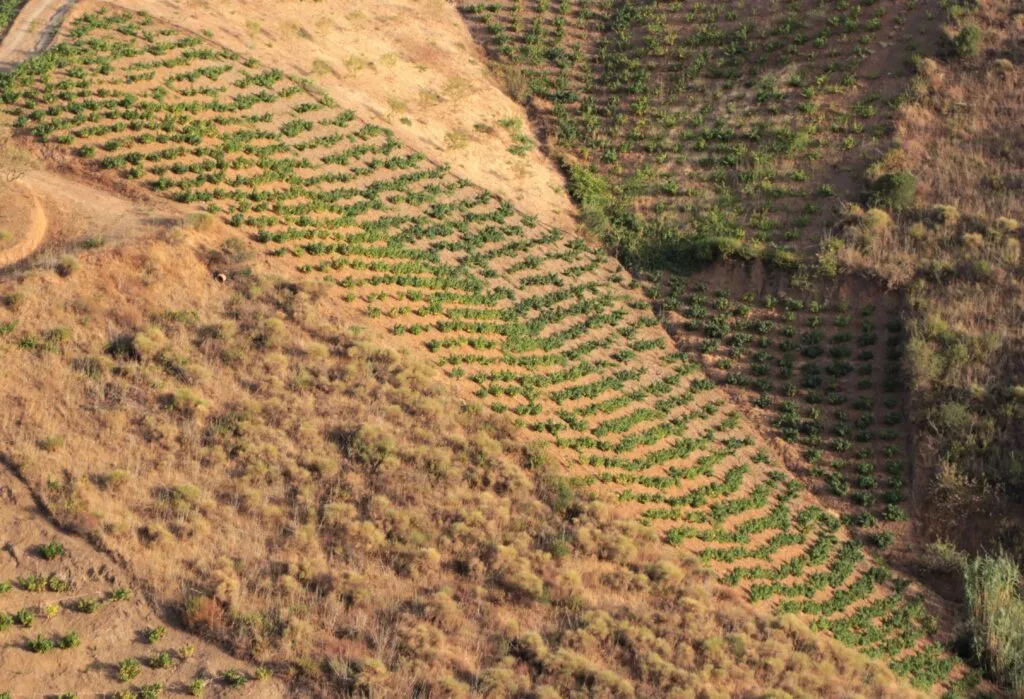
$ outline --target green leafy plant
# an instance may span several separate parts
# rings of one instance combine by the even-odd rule
[[[33,625],[35,618],[34,612],[28,608],[24,608],[16,613],[15,618],[16,622],[21,626],[25,628],[29,628]]]
[[[64,545],[55,539],[47,544],[40,546],[38,550],[41,556],[46,560],[53,560],[64,555],[65,551]]]
[[[868,202],[873,206],[898,211],[912,206],[917,192],[917,179],[911,172],[905,170],[884,174],[872,183]]]
[[[121,661],[118,666],[118,670],[117,675],[119,680],[123,682],[128,682],[136,678],[141,673],[142,669],[141,663],[136,659],[130,658]]]
[[[55,646],[53,641],[38,634],[35,639],[30,639],[26,644],[26,649],[34,653],[42,654],[52,650]]]
[[[232,687],[241,687],[248,683],[249,679],[245,673],[233,669],[222,672],[222,678],[225,683]]]
[[[169,652],[165,651],[161,651],[150,658],[150,665],[155,669],[167,669],[173,665],[173,660]]]
[[[72,649],[78,647],[81,642],[79,634],[73,631],[63,636],[56,642],[56,646],[61,649]]]

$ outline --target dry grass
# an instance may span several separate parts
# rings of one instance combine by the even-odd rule
[[[897,121],[897,140],[902,150],[901,160],[917,175],[921,199],[931,203],[952,205],[975,216],[993,221],[1004,216],[1019,217],[1024,210],[1024,192],[1019,149],[1024,140],[1024,56],[1020,41],[1020,15],[1013,14],[1013,4],[1005,0],[981,0],[969,16],[950,25],[947,32],[954,37],[966,26],[980,26],[983,39],[982,48],[977,56],[944,60],[925,59],[921,61],[913,100],[902,108]]]
[[[640,528],[628,528],[597,502],[583,501],[558,480],[545,454],[522,443],[508,422],[485,416],[440,390],[432,369],[347,324],[334,290],[261,276],[250,269],[245,245],[231,244],[200,252],[150,239],[138,245],[82,253],[78,272],[64,279],[40,268],[0,282],[0,297],[19,300],[0,308],[0,321],[19,323],[0,342],[0,397],[16,409],[0,415],[0,433],[9,456],[58,521],[112,548],[147,583],[149,595],[193,629],[319,693],[459,696],[566,695],[621,696],[749,694],[771,688],[813,696],[898,695],[903,691],[886,668],[831,642],[791,618],[771,621],[710,580],[708,573]],[[176,238],[222,240],[220,231],[189,231]],[[210,270],[227,273],[229,283],[217,285]]]

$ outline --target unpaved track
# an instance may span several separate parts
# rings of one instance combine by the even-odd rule
[[[18,15],[6,36],[0,44],[0,72],[11,70],[25,60],[45,50],[56,35],[66,14],[75,5],[75,0],[30,0]]]
[[[33,202],[32,219],[24,237],[13,246],[5,250],[0,250],[0,268],[16,263],[29,256],[45,241],[48,225],[48,220],[43,206],[38,196],[32,193]]]

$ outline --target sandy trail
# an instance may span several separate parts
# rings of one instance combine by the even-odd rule
[[[56,35],[63,19],[75,3],[75,0],[30,0],[17,17],[0,46],[0,72],[11,70],[25,60],[45,50]]]
[[[30,224],[23,238],[13,246],[5,250],[0,250],[0,268],[14,264],[29,256],[44,242],[48,227],[48,219],[41,201],[34,193],[30,193],[33,200],[33,207]]]

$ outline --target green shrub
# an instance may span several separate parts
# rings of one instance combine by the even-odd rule
[[[118,679],[123,682],[128,682],[136,678],[140,674],[142,669],[139,661],[133,658],[129,658],[120,662],[118,668]]]
[[[61,557],[65,552],[64,546],[58,541],[55,539],[49,543],[39,547],[39,553],[44,559],[49,561]]]
[[[980,52],[983,35],[982,31],[977,25],[971,24],[967,24],[962,28],[953,41],[955,55],[961,58],[967,58],[975,56]]]
[[[165,669],[170,668],[173,664],[173,660],[169,652],[165,651],[161,651],[150,658],[150,665],[155,669]]]
[[[156,699],[162,695],[163,691],[163,685],[160,683],[156,683],[147,685],[140,688],[139,695],[139,699]]]
[[[77,647],[81,644],[79,633],[73,631],[57,640],[56,646],[61,649],[72,649]]]
[[[613,206],[614,198],[609,183],[589,168],[574,164],[569,167],[569,192],[579,206],[583,220],[587,228],[600,235],[607,235],[612,227],[611,223],[608,218],[608,209]]]
[[[91,614],[97,611],[101,603],[96,598],[88,597],[77,600],[74,607],[76,611],[87,614]]]
[[[229,670],[222,673],[222,678],[227,685],[234,687],[240,687],[245,685],[248,681],[248,677],[243,673],[237,670]]]
[[[131,598],[131,593],[128,589],[124,588],[117,588],[110,594],[110,599],[114,601],[129,601]]]
[[[1020,592],[1021,574],[1015,562],[1005,552],[994,556],[979,556],[964,567],[964,581],[969,633],[975,653],[988,670],[1017,696],[1024,695],[1024,600]]]
[[[882,175],[872,183],[868,202],[871,206],[884,208],[895,211],[906,209],[912,205],[917,191],[917,179],[910,171],[902,170]]]
[[[31,652],[39,654],[46,653],[54,648],[54,643],[49,639],[45,638],[41,635],[37,635],[36,639],[30,639],[26,644],[26,648]]]
[[[23,608],[15,615],[15,619],[19,625],[25,628],[29,628],[33,625],[35,618],[34,612],[28,608]]]

